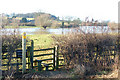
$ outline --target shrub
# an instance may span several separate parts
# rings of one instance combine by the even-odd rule
[[[16,49],[21,47],[22,45],[22,38],[20,34],[17,30],[14,30],[14,32],[9,31],[5,31],[5,29],[2,33],[2,52],[6,52],[14,50],[13,51]]]
[[[83,65],[84,66],[86,71],[85,73],[92,73],[90,74],[97,72],[95,71],[99,71],[102,70],[105,65],[109,64],[109,66],[113,64],[114,62],[114,61],[112,62],[113,59],[110,58],[110,56],[106,56],[110,54],[111,46],[115,46],[116,45],[117,37],[118,36],[106,33],[96,34],[98,33],[89,34],[91,33],[84,34],[86,33],[77,33],[75,32],[70,34],[59,36],[53,36],[54,40],[58,42],[56,44],[59,46],[60,52],[63,55],[65,63],[65,68],[67,69],[71,69],[76,67],[76,65],[81,66]],[[102,55],[104,54],[105,56]],[[111,60],[111,64],[110,62]],[[109,52],[106,52],[107,51]],[[105,61],[107,62],[104,62]]]

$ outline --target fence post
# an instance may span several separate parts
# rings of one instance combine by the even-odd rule
[[[26,69],[26,33],[24,32],[22,36],[22,73],[25,73]]]
[[[28,69],[31,69],[31,66],[30,55],[31,52],[30,51],[31,47],[29,45],[27,48],[28,60]]]
[[[53,70],[55,69],[55,48],[54,46],[54,50],[53,61],[53,65],[54,69]]]
[[[64,33],[63,28],[64,30],[64,22],[62,22],[62,35]]]
[[[59,56],[58,52],[58,48],[57,44],[54,48],[54,62],[53,60],[54,69],[58,69],[59,63]]]
[[[16,70],[18,73],[19,70],[18,59],[17,60]]]
[[[32,39],[31,41],[31,46],[30,53],[30,57],[31,67],[33,70],[33,57],[34,47],[34,43]]]
[[[42,69],[41,61],[42,62],[41,60],[37,60],[38,64],[38,71],[41,71]]]
[[[59,63],[59,55],[58,46],[56,44],[56,69],[58,69]]]
[[[16,68],[16,72],[20,71],[19,70],[18,60],[17,55],[17,51],[16,53],[16,57],[17,61]]]

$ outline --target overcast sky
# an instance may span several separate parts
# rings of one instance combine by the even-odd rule
[[[78,17],[83,20],[86,18],[84,17],[90,16],[88,17],[93,18],[99,20],[108,20],[117,22],[118,20],[118,4],[119,0],[1,0],[0,3],[0,13],[7,13],[9,14],[14,12],[15,13],[23,13],[36,12],[41,11],[49,13],[60,17],[69,16],[73,16]]]

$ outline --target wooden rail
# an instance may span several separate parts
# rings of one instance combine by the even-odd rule
[[[55,48],[48,48],[46,49],[34,50],[34,52],[38,51],[42,51],[53,50]]]
[[[54,53],[49,53],[51,54],[45,54],[35,55],[32,57],[38,57],[43,56],[54,55]]]

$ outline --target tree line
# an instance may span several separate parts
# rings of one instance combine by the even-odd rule
[[[62,27],[67,28],[75,27],[84,26],[108,26],[108,23],[110,23],[110,21],[104,21],[100,22],[97,20],[93,20],[95,19],[89,20],[89,19],[87,16],[83,22],[80,18],[75,18],[71,16],[67,16],[62,18],[62,21],[60,18],[50,14],[41,12],[35,12],[35,13],[19,14],[15,14],[11,17],[8,15],[3,15],[2,20],[2,27],[7,26],[32,26],[43,27],[45,30],[47,27],[54,28],[60,28],[58,27],[64,28]]]

